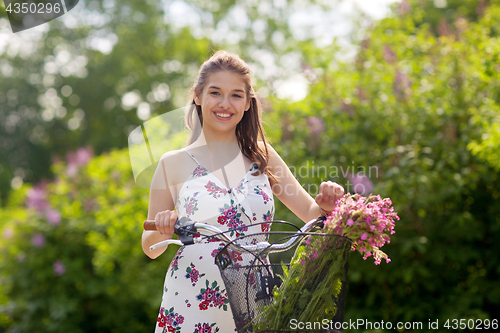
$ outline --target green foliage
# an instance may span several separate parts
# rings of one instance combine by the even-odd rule
[[[187,93],[201,64],[216,50],[223,48],[238,54],[265,72],[262,54],[272,58],[277,65],[281,56],[298,49],[289,28],[289,17],[305,4],[300,0],[270,1],[201,0],[181,2],[177,1],[103,0],[82,1],[71,11],[73,20],[56,19],[48,23],[49,30],[36,37],[23,39],[20,35],[11,36],[22,48],[7,45],[0,58],[0,141],[0,198],[4,206],[7,199],[12,178],[17,175],[27,182],[34,183],[54,176],[50,170],[50,161],[82,146],[92,146],[97,155],[114,148],[126,148],[128,133],[147,118],[147,114],[139,118],[137,109],[148,110],[153,117],[186,105],[188,101]],[[189,8],[184,14],[172,17],[174,10],[180,7]]]
[[[147,211],[148,191],[140,188],[134,183],[127,151],[115,151],[92,160],[74,173],[63,163],[54,165],[54,173],[60,176],[57,181],[42,188],[51,208],[60,213],[60,220],[31,208],[23,208],[27,197],[33,197],[33,189],[24,188],[14,192],[8,207],[0,211],[2,236],[0,267],[0,328],[28,332],[141,332],[153,329],[161,296],[162,284],[168,264],[176,250],[173,246],[160,258],[152,261],[143,253],[140,241],[142,226]]]
[[[354,62],[332,60],[343,50],[335,45],[318,49],[311,40],[295,41],[287,24],[290,15],[302,1],[273,2],[267,7],[254,1],[189,1],[193,13],[201,14],[205,34],[164,21],[164,11],[154,2],[119,0],[112,8],[97,0],[84,4],[89,16],[109,18],[99,23],[82,21],[78,27],[66,27],[61,19],[50,22],[51,29],[32,44],[34,53],[6,52],[0,55],[0,191],[4,206],[0,213],[0,329],[35,332],[122,331],[148,331],[156,320],[162,281],[174,249],[152,262],[142,252],[140,244],[141,223],[147,210],[147,192],[134,184],[126,151],[117,151],[92,160],[73,177],[60,162],[50,170],[52,158],[90,143],[97,154],[126,145],[129,130],[143,121],[136,114],[137,106],[125,107],[121,102],[126,92],[134,92],[149,105],[153,116],[185,104],[185,93],[200,63],[215,49],[224,47],[250,60],[258,71],[265,71],[261,57],[270,54],[276,63],[289,53],[303,54],[304,74],[310,81],[308,98],[295,104],[271,98],[265,116],[267,133],[275,147],[311,194],[316,194],[319,181],[328,179],[340,182],[352,193],[354,187],[347,174],[363,172],[373,183],[373,192],[392,198],[401,219],[387,251],[392,263],[375,268],[353,255],[350,261],[346,319],[417,321],[494,317],[500,312],[499,263],[500,208],[499,141],[500,86],[499,71],[500,1],[448,0],[446,8],[435,8],[433,0],[412,0],[394,6],[394,16],[376,23],[359,44]],[[46,185],[45,192],[52,208],[61,214],[60,224],[50,224],[44,214],[24,207],[31,189],[27,185],[6,195],[16,174],[28,182],[58,176],[58,181]],[[92,38],[105,36],[117,41],[108,54],[91,47]],[[277,203],[276,218],[299,222],[281,203]],[[225,25],[240,37],[234,40],[221,38],[216,29]],[[249,21],[243,28],[232,15],[238,7],[246,13]],[[154,92],[163,83],[168,85],[170,97],[156,99]],[[34,246],[41,239],[43,235],[44,246]],[[56,70],[53,63],[65,63]],[[257,27],[268,27],[259,33]]]
[[[372,320],[427,322],[429,318],[444,320],[450,318],[494,318],[500,311],[499,265],[496,253],[500,251],[496,238],[500,235],[500,190],[500,177],[493,167],[498,167],[498,123],[500,96],[498,45],[500,6],[492,4],[475,22],[459,19],[455,21],[450,34],[437,35],[421,18],[426,16],[418,1],[406,1],[412,8],[377,23],[360,44],[357,56],[352,63],[331,62],[331,56],[339,49],[317,50],[311,48],[305,52],[308,73],[321,73],[312,77],[309,97],[292,105],[278,101],[273,102],[273,112],[266,114],[267,124],[281,122],[283,126],[268,131],[277,149],[290,166],[307,171],[297,174],[300,182],[315,195],[317,189],[308,186],[329,179],[340,182],[348,191],[353,192],[353,183],[347,179],[347,173],[356,173],[370,177],[374,187],[372,192],[391,197],[401,218],[390,245],[386,247],[391,263],[374,269],[368,263],[353,257],[350,262],[348,299],[346,305],[346,319],[366,318]],[[319,118],[325,129],[310,124],[313,117]]]
[[[302,239],[289,263],[289,267],[281,262],[282,274],[278,274],[277,266],[273,267],[273,273],[278,275],[283,282],[279,287],[275,286],[273,290],[273,301],[259,309],[253,327],[254,331],[260,332],[268,330],[273,331],[288,330],[293,319],[299,322],[321,322],[325,319],[330,320],[335,317],[343,300],[340,296],[341,291],[346,282],[346,268],[352,243],[345,239],[330,235],[310,235]]]

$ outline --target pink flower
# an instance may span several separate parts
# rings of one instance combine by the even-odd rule
[[[364,197],[357,194],[351,195],[349,194],[338,200],[337,205],[331,215],[327,218],[327,222],[324,229],[327,233],[340,235],[349,238],[353,241],[352,250],[356,250],[363,254],[365,259],[373,255],[375,264],[380,264],[382,259],[388,259],[387,255],[378,248],[390,242],[390,237],[386,232],[394,233],[394,222],[398,217],[389,198],[382,199],[379,195],[371,195],[368,197]],[[343,230],[344,225],[348,227]],[[355,225],[353,221],[357,221]]]
[[[91,147],[88,147],[84,148],[79,148],[76,153],[76,161],[78,165],[83,166],[81,165],[86,165],[91,159],[93,155],[93,151]]]
[[[66,270],[64,264],[62,263],[58,260],[59,261],[54,262],[53,267],[54,273],[58,276],[60,276],[64,274]]]
[[[66,171],[67,176],[72,177],[73,177],[77,174],[78,168],[77,164],[69,163],[68,164]]]
[[[46,218],[49,223],[53,225],[59,225],[61,221],[61,216],[59,212],[57,210],[53,209],[48,209],[46,212]]]
[[[182,324],[184,321],[184,317],[182,315],[178,315],[176,319],[178,325]]]
[[[6,239],[11,239],[13,237],[14,233],[15,232],[11,229],[9,228],[5,228],[7,229],[4,229],[3,233],[3,237]]]
[[[45,237],[41,234],[36,234],[32,237],[31,241],[32,245],[36,247],[41,248],[45,245]]]
[[[398,8],[399,14],[402,16],[404,16],[410,13],[412,9],[412,8],[408,1],[407,0],[403,0],[399,5]]]
[[[397,61],[397,57],[395,53],[392,50],[390,46],[386,44],[383,49],[384,60],[388,63],[393,63]]]
[[[310,117],[307,119],[307,123],[310,128],[311,132],[318,135],[322,132],[324,131],[325,127],[323,122],[321,118],[315,117]]]
[[[72,176],[76,175],[77,170],[79,166],[85,165],[89,162],[93,155],[93,151],[91,147],[84,148],[80,148],[75,152],[69,152],[66,157],[67,163],[67,168],[66,172],[68,176]]]
[[[35,186],[30,190],[28,191],[26,204],[27,208],[33,208],[37,210],[38,212],[42,212],[46,210],[49,206],[49,202],[47,201],[46,196],[45,183],[42,183]]]
[[[80,148],[75,152],[71,152],[67,153],[66,159],[68,163],[68,165],[72,164],[76,164],[78,166],[82,166],[87,164],[90,160],[93,154],[92,148],[88,147],[86,148]]]
[[[361,173],[356,174],[358,175],[350,174],[348,174],[347,177],[352,183],[353,187],[353,191],[362,195],[366,195],[373,191],[373,185],[369,178],[365,175]]]

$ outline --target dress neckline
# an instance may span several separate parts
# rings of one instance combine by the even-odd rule
[[[252,162],[252,164],[250,168],[235,187],[229,187],[225,185],[222,181],[211,172],[198,162],[198,161],[190,152],[183,148],[180,149],[185,152],[194,160],[197,165],[190,174],[183,184],[177,195],[177,201],[181,196],[181,194],[185,189],[188,183],[194,179],[199,178],[210,175],[214,182],[216,182],[218,186],[229,193],[231,193],[233,189],[241,187],[241,186],[248,177],[248,174],[253,171],[256,166],[256,162]],[[202,168],[207,175],[199,176],[195,176],[194,171],[198,168]]]
[[[205,167],[198,163],[198,166],[206,171],[207,175],[211,175],[214,180],[218,182],[219,186],[220,184],[223,189],[230,191],[236,188],[239,188],[243,182],[247,179],[248,174],[253,171],[256,164],[257,163],[253,162],[251,167],[250,168],[235,187],[229,187],[225,185],[222,181],[211,172],[205,168]],[[192,172],[190,176],[192,179],[193,174]]]

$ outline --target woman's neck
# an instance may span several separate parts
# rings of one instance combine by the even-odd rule
[[[186,148],[198,159],[199,163],[221,180],[227,187],[236,186],[248,170],[251,164],[251,161],[244,157],[237,142],[215,141],[207,141],[203,134],[192,144]]]
[[[199,139],[200,139],[204,140],[204,144],[210,146],[210,143],[215,142],[224,142],[237,144],[238,142],[235,131],[229,132],[214,132],[209,130],[203,129]]]

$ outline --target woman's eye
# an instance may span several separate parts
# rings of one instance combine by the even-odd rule
[[[235,94],[234,93],[233,97],[242,98],[242,96]]]
[[[209,94],[216,95],[220,94],[216,91],[214,91]]]

